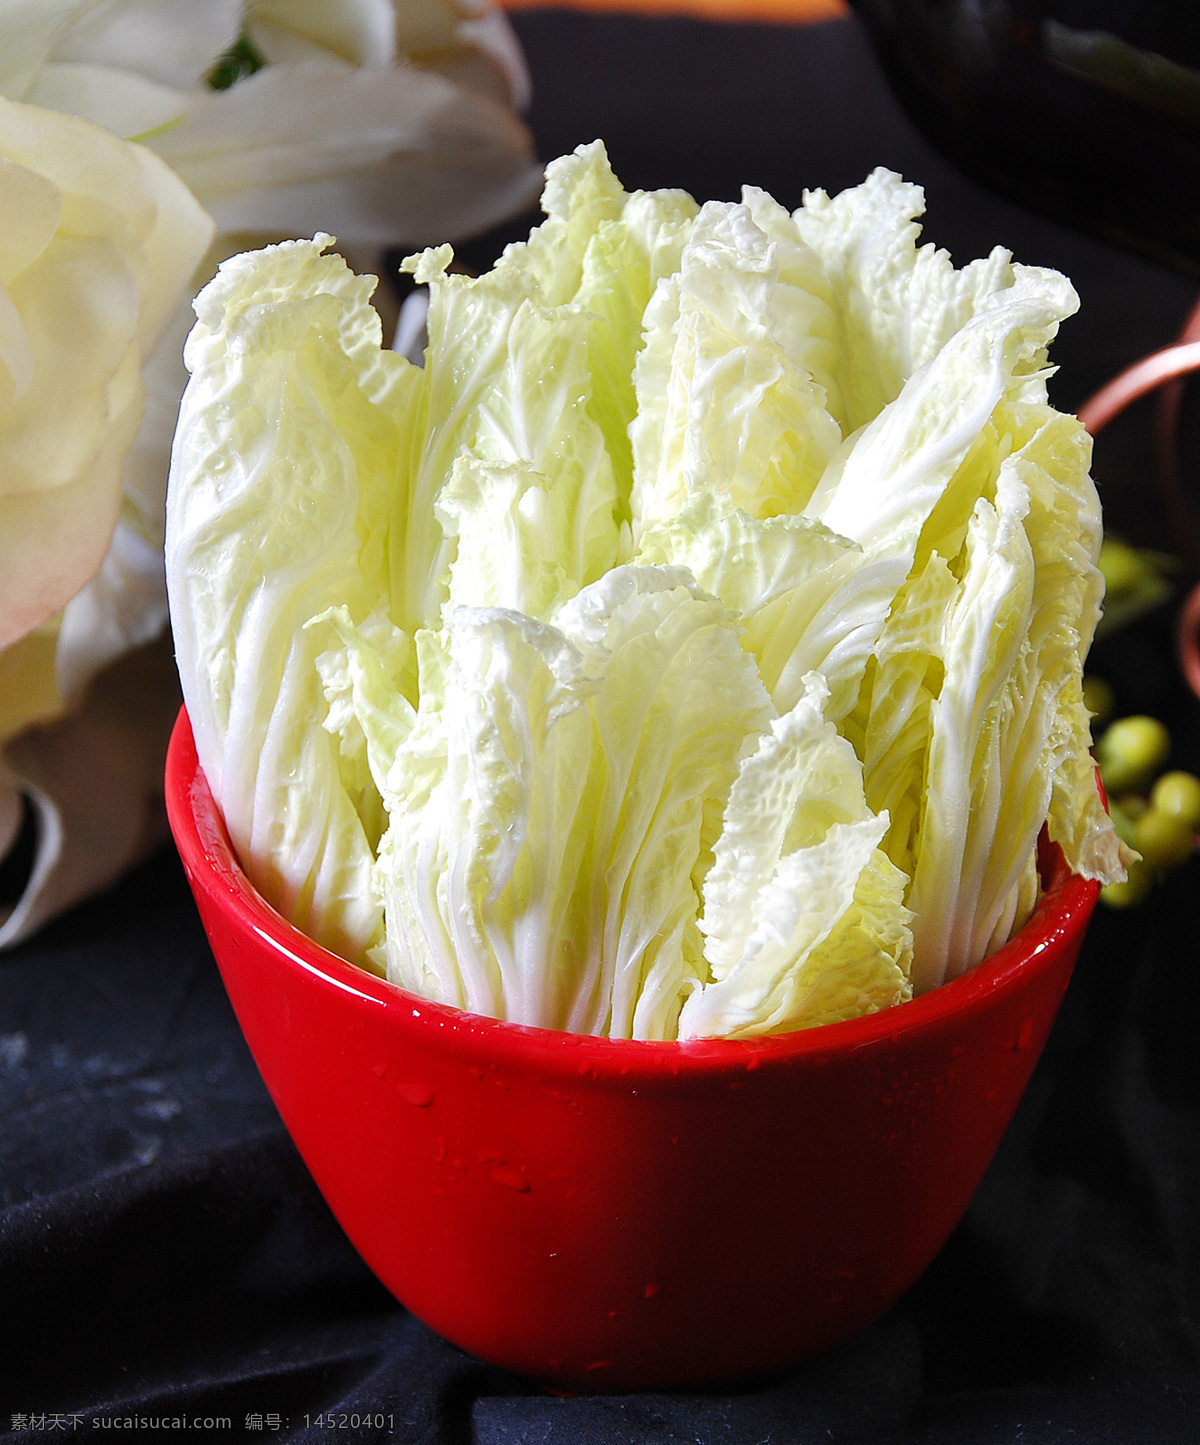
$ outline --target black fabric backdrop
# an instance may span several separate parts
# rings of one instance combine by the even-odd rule
[[[848,1442],[1180,1442],[1200,1437],[1200,1341],[1196,1321],[1200,1235],[1200,969],[1195,940],[1198,865],[1194,859],[1139,913],[1098,914],[1054,1035],[1015,1123],[967,1216],[927,1275],[887,1317],[852,1344],[757,1388],[701,1394],[560,1398],[469,1358],[407,1315],[369,1275],[334,1223],[283,1130],[241,1039],[174,857],[167,852],[0,963],[0,1434],[22,1441],[106,1428],[155,1435],[130,1417],[185,1419],[194,1438],[392,1438],[418,1445],[668,1445],[793,1445]],[[845,187],[882,162],[927,185],[929,235],[964,261],[1002,240],[1024,261],[1060,266],[1075,279],[1084,307],[1056,345],[1058,404],[1071,408],[1118,368],[1172,337],[1193,299],[1192,283],[998,202],[952,172],[900,117],[854,20],[804,29],[542,13],[517,17],[537,87],[532,120],[544,158],[602,135],[627,186],[684,186],[700,197],[730,197],[750,181],[795,206],[804,186]],[[1117,686],[1121,708],[1156,711],[1175,729],[1177,765],[1200,765],[1200,710],[1177,681],[1169,611],[1096,651],[1094,666]],[[1145,426],[1136,420],[1102,439],[1096,470],[1112,512],[1139,541],[1165,540],[1146,483]]]

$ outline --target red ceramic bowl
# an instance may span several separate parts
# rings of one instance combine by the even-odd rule
[[[447,1338],[481,1358],[568,1390],[676,1387],[774,1372],[848,1339],[884,1313],[927,1267],[965,1210],[1008,1124],[1051,1029],[1096,897],[1096,886],[1051,866],[1046,897],[1019,937],[974,971],[913,1002],[858,1020],[759,1040],[656,1044],[583,1037],[509,1024],[424,1001],[356,969],[299,934],[259,897],[238,866],[181,713],[167,763],[167,802],[175,837],[227,989],[262,1076],[317,1184],[363,1259],[404,1305]]]

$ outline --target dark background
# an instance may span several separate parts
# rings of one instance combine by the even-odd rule
[[[13,1415],[62,1416],[67,1427],[89,1431],[123,1415],[231,1416],[230,1438],[326,1439],[335,1431],[305,1423],[323,1412],[387,1413],[394,1438],[415,1445],[796,1445],[1183,1442],[1200,1437],[1200,1338],[1195,1317],[1200,1256],[1200,957],[1196,956],[1196,859],[1132,914],[1099,911],[1050,1044],[1016,1120],[967,1216],[927,1275],[889,1315],[858,1340],[780,1380],[708,1394],[560,1398],[471,1359],[408,1316],[367,1273],[327,1211],[281,1126],[240,1037],[173,854],[165,851],[108,895],[74,912],[0,963],[0,1434],[8,1438]],[[515,17],[535,78],[532,125],[544,159],[601,136],[626,187],[684,186],[700,198],[736,196],[742,183],[759,184],[793,207],[806,187],[844,188],[884,163],[928,188],[927,234],[962,263],[1001,241],[1023,261],[1059,267],[1074,278],[1084,306],[1056,344],[1055,402],[1071,410],[1114,372],[1173,337],[1194,300],[1194,283],[992,198],[942,162],[896,110],[856,20],[796,29],[534,12]],[[1176,765],[1200,768],[1200,707],[1182,689],[1174,659],[1170,608],[1096,650],[1094,667],[1117,686],[1121,709],[1154,711],[1174,729]],[[1096,473],[1112,518],[1137,541],[1170,544],[1150,489],[1145,408],[1098,444]],[[12,1439],[63,1438],[46,1429],[16,1429]],[[484,262],[504,236],[469,249]],[[336,1438],[386,1438],[362,1427]]]

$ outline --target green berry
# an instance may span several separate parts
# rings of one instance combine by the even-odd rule
[[[1136,813],[1129,807],[1139,795],[1128,795],[1119,801],[1109,800],[1109,814],[1115,830],[1120,838],[1131,847],[1134,847],[1134,831],[1136,820]]]
[[[1096,755],[1105,789],[1111,794],[1142,791],[1147,787],[1165,761],[1170,751],[1170,736],[1164,725],[1157,719],[1142,714],[1116,720],[1102,734],[1096,746]]]
[[[1129,864],[1127,881],[1107,884],[1101,888],[1100,899],[1106,905],[1113,908],[1130,908],[1138,906],[1145,898],[1150,891],[1152,883],[1151,870],[1143,861],[1139,860]]]
[[[1182,771],[1172,771],[1161,776],[1155,783],[1151,793],[1151,803],[1153,807],[1163,812],[1184,818],[1193,832],[1200,829],[1200,780],[1193,774]]]
[[[1117,538],[1105,536],[1100,549],[1098,565],[1104,577],[1107,595],[1113,596],[1134,591],[1145,578],[1147,566],[1136,550]]]
[[[1102,678],[1089,675],[1084,677],[1082,687],[1084,704],[1097,726],[1104,726],[1115,710],[1115,694],[1110,684]]]
[[[1132,844],[1143,857],[1150,869],[1156,872],[1167,872],[1181,866],[1193,852],[1194,830],[1183,816],[1151,807],[1134,823]]]

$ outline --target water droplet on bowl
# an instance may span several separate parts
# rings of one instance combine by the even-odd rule
[[[417,1108],[424,1108],[431,1105],[436,1095],[436,1091],[429,1085],[413,1081],[399,1081],[396,1086],[399,1093],[405,1101]]]

